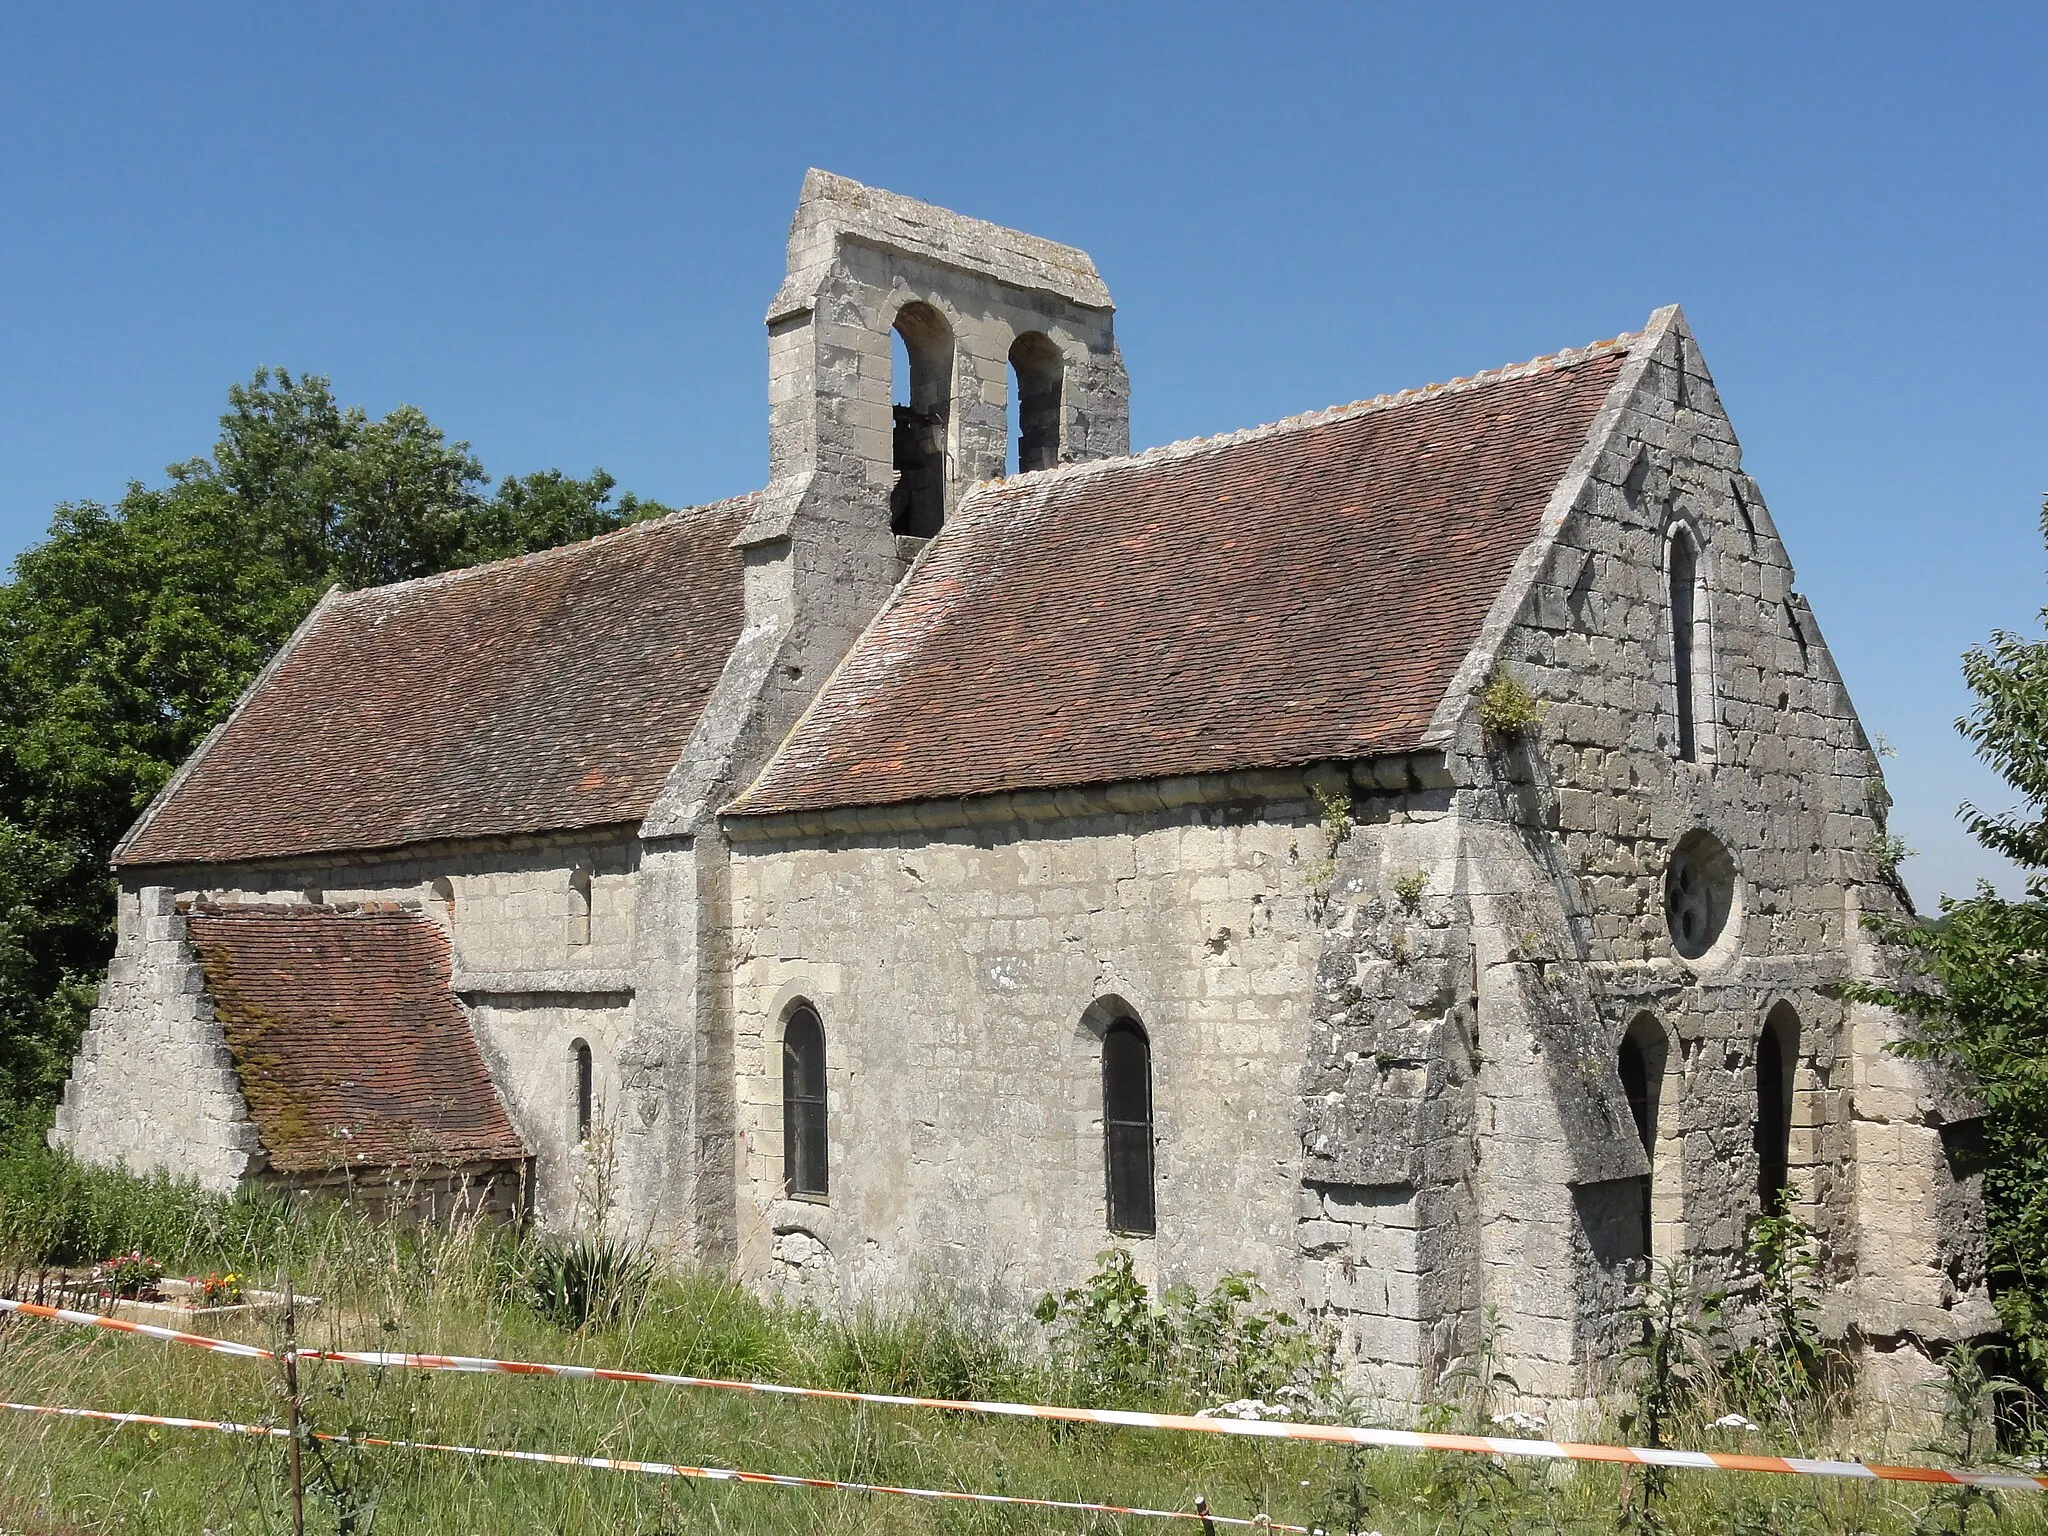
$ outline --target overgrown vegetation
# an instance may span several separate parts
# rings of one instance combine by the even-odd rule
[[[2017,795],[2018,807],[2000,815],[1962,806],[1966,826],[1985,848],[2009,858],[2025,873],[2024,897],[2004,899],[1986,882],[1965,900],[1942,899],[1940,921],[1872,920],[1906,965],[1906,985],[1856,988],[1852,995],[1898,1008],[1917,1023],[1917,1036],[1898,1047],[1904,1055],[1938,1058],[1964,1070],[1980,1085],[1987,1109],[1982,1147],[1958,1147],[1960,1154],[1981,1158],[1989,1229],[1991,1286],[2009,1342],[2009,1369],[2038,1393],[2048,1388],[2048,1139],[2040,1131],[2048,1122],[2048,640],[2000,631],[1964,657],[1964,675],[1978,702],[1956,725]],[[2048,535],[2048,501],[2043,504],[2043,530]]]
[[[1495,743],[1504,744],[1518,741],[1532,733],[1541,722],[1544,710],[1542,705],[1512,671],[1503,665],[1497,666],[1477,695],[1478,719],[1484,731]]]
[[[45,540],[21,554],[0,591],[0,1127],[36,1114],[60,1085],[112,945],[113,894],[106,862],[117,839],[331,583],[357,587],[441,571],[584,538],[665,509],[627,494],[614,500],[614,480],[600,470],[581,480],[554,470],[501,480],[492,494],[480,462],[410,405],[378,418],[337,403],[326,378],[264,369],[232,390],[212,454],[171,466],[165,486],[131,485],[117,504],[71,503],[57,508]]]
[[[1010,1296],[926,1287],[905,1307],[834,1315],[760,1299],[714,1276],[652,1272],[635,1250],[545,1243],[477,1222],[420,1230],[382,1226],[345,1207],[210,1197],[175,1182],[81,1169],[23,1137],[0,1154],[0,1261],[16,1279],[141,1248],[183,1275],[235,1268],[263,1287],[288,1274],[303,1297],[302,1344],[622,1365],[681,1374],[955,1398],[1057,1402],[1373,1422],[1373,1405],[1344,1398],[1316,1327],[1275,1310],[1248,1277],[1229,1277],[1207,1292],[1146,1286],[1129,1251],[1110,1250],[1087,1282],[1043,1300],[1034,1323]],[[1887,1533],[1978,1530],[2048,1532],[2040,1503],[1919,1488],[1552,1464],[1452,1454],[1422,1456],[532,1377],[376,1371],[306,1362],[305,1413],[320,1432],[687,1462],[866,1481],[1188,1508],[1202,1495],[1218,1513],[1401,1536],[1456,1532]],[[307,1454],[308,1530],[369,1536],[412,1531],[957,1533],[1150,1529],[1138,1522],[645,1477],[320,1443]],[[282,1450],[274,1441],[0,1416],[0,1524],[13,1531],[278,1533],[286,1530]],[[1775,1284],[1789,1315],[1737,1348],[1679,1271],[1654,1275],[1633,1318],[1642,1335],[1614,1387],[1620,1422],[1592,1432],[1711,1449],[1848,1455],[1858,1448],[1815,1374],[1731,1368],[1743,1351],[1799,1353],[1812,1311],[1790,1265]],[[271,1366],[19,1319],[0,1325],[0,1383],[9,1399],[278,1424],[284,1404]],[[1491,1319],[1438,1383],[1432,1426],[1535,1437],[1561,1431],[1526,1412]],[[2001,1389],[1973,1355],[1955,1360],[1942,1456],[1984,1460],[1985,1400]],[[1745,1392],[1769,1380],[1791,1381],[1786,1422]],[[274,1345],[275,1317],[253,1315],[231,1334]],[[1757,1235],[1756,1263],[1778,1264],[1767,1248],[1800,1246],[1790,1230]]]

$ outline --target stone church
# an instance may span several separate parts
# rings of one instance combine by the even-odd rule
[[[1829,1326],[1883,1388],[1921,1378],[1941,1344],[1990,1330],[1971,1101],[1932,1071],[1887,1053],[1901,1021],[1843,998],[1843,983],[1887,974],[1862,918],[1900,912],[1880,770],[1681,312],[1661,309],[1637,332],[1469,377],[1133,454],[1110,293],[1083,252],[814,171],[805,179],[768,328],[769,478],[763,489],[551,552],[323,600],[118,847],[119,946],[52,1134],[80,1157],[237,1185],[343,1188],[432,1216],[480,1200],[562,1229],[592,1225],[826,1304],[946,1283],[1025,1294],[1072,1284],[1114,1243],[1159,1282],[1245,1271],[1325,1325],[1355,1386],[1393,1403],[1424,1401],[1490,1307],[1512,1372],[1535,1399],[1584,1400],[1625,1344],[1624,1302],[1647,1254],[1741,1290],[1746,1223],[1782,1203],[1818,1233]]]

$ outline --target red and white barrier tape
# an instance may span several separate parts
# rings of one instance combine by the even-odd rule
[[[489,1358],[364,1351],[301,1350],[297,1357],[378,1367],[543,1376],[717,1390],[1111,1426],[1317,1442],[1370,1448],[1457,1452],[1530,1458],[1857,1479],[1968,1485],[2035,1493],[2048,1491],[2048,1477],[1981,1470],[1961,1470],[1720,1452],[1704,1452],[1360,1427],[1202,1417],[1135,1411],[934,1398],[699,1377],[602,1367],[510,1361]],[[274,1358],[269,1350],[86,1314],[0,1300],[0,1308],[195,1344],[229,1354]]]
[[[38,1304],[0,1298],[0,1311],[13,1312],[71,1324],[90,1326],[143,1336],[164,1341],[192,1345],[217,1353],[246,1358],[273,1359],[273,1352],[264,1348],[93,1313],[56,1308]]]
[[[597,1457],[314,1433],[311,1438],[333,1444],[432,1452],[535,1463],[759,1485],[841,1491],[949,1501],[1018,1506],[1074,1512],[1123,1515],[1272,1530],[1310,1536],[1308,1527],[1274,1522],[1262,1516],[1249,1518],[1217,1515],[1203,1507],[1193,1511],[1174,1511],[1091,1502],[897,1486],[619,1458]],[[271,1438],[289,1438],[285,1428],[187,1418],[5,1402],[0,1409],[54,1417],[123,1424],[210,1430]]]
[[[1944,1469],[1717,1452],[1701,1452],[1364,1427],[1200,1417],[1138,1411],[931,1398],[696,1377],[598,1367],[506,1361],[485,1358],[379,1352],[307,1350],[300,1356],[369,1366],[553,1376],[571,1379],[631,1382],[1102,1425],[1329,1443],[1371,1448],[1458,1452],[1545,1459],[1615,1463],[1664,1467],[1968,1485],[2032,1492],[2048,1491],[2048,1478],[2016,1473]]]

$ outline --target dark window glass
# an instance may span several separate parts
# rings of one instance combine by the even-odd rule
[[[790,1018],[785,1033],[783,1063],[785,1192],[822,1197],[828,1193],[825,1040],[821,1022],[814,1011],[804,1006]]]
[[[1132,1019],[1119,1019],[1105,1033],[1102,1056],[1108,1225],[1115,1232],[1148,1235],[1156,1231],[1154,1192],[1154,1157],[1149,1044],[1143,1029]]]
[[[1676,696],[1677,755],[1681,760],[1692,761],[1696,755],[1694,700],[1694,637],[1698,556],[1689,536],[1681,533],[1670,540],[1670,604]]]
[[[1646,1153],[1653,1151],[1654,1137],[1654,1103],[1647,1059],[1641,1043],[1633,1034],[1623,1039],[1619,1059],[1619,1073],[1635,1127]]]
[[[1758,1159],[1759,1203],[1765,1216],[1783,1214],[1788,1188],[1792,1107],[1791,1096],[1791,1055],[1796,1035],[1776,1010],[1764,1026],[1759,1041],[1756,1068],[1757,1100],[1755,1144]]]
[[[571,1049],[573,1076],[573,1098],[575,1109],[576,1138],[579,1143],[588,1139],[591,1129],[593,1109],[593,1072],[591,1049],[585,1041],[579,1039],[572,1042]]]
[[[1655,1104],[1650,1064],[1641,1041],[1633,1031],[1622,1040],[1618,1062],[1619,1074],[1634,1124],[1647,1157],[1654,1159],[1655,1123]],[[1652,1214],[1653,1180],[1647,1175],[1640,1182],[1638,1234],[1642,1256],[1648,1257],[1652,1247]]]

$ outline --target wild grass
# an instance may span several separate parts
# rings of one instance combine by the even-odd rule
[[[261,1285],[288,1271],[297,1293],[321,1298],[301,1319],[301,1344],[625,1365],[675,1373],[960,1397],[1093,1401],[1107,1389],[1129,1402],[1185,1409],[1250,1384],[1274,1393],[1278,1359],[1300,1380],[1302,1330],[1251,1295],[1147,1297],[1114,1262],[1035,1323],[1011,1300],[926,1288],[904,1307],[835,1317],[759,1299],[712,1275],[665,1274],[633,1292],[612,1321],[565,1329],[534,1288],[532,1255],[505,1232],[472,1222],[424,1232],[380,1226],[349,1210],[215,1201],[165,1181],[126,1181],[20,1149],[0,1167],[0,1256],[31,1272],[36,1261],[145,1247],[182,1272],[238,1267]],[[318,1430],[1185,1509],[1204,1495],[1218,1513],[1381,1533],[1602,1531],[1900,1533],[1955,1529],[2048,1532],[2040,1501],[2005,1499],[1962,1510],[1913,1485],[1832,1484],[1748,1475],[1673,1474],[1653,1508],[1622,1469],[1381,1453],[619,1384],[307,1364],[304,1411]],[[323,1446],[307,1462],[311,1532],[642,1533],[1138,1531],[1158,1522],[515,1465],[431,1452]],[[265,1534],[288,1530],[281,1443],[170,1429],[114,1428],[0,1413],[0,1530]],[[0,1396],[12,1400],[278,1424],[285,1404],[276,1366],[19,1318],[0,1327]],[[1767,1437],[1701,1429],[1698,1407],[1670,1433],[1703,1448],[1839,1450],[1839,1429],[1808,1424]],[[1491,1420],[1487,1386],[1437,1416],[1452,1426]],[[228,1333],[275,1345],[269,1323]]]

